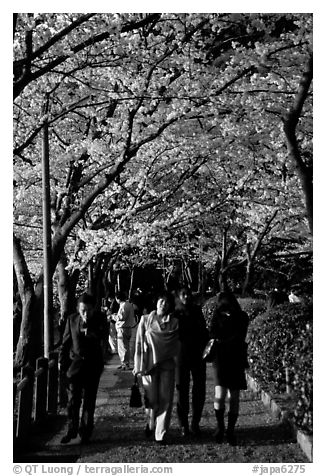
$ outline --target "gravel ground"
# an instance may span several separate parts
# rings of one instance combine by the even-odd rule
[[[170,433],[170,445],[158,446],[152,438],[148,439],[144,436],[145,417],[143,408],[133,409],[129,407],[130,388],[134,379],[130,371],[117,371],[118,360],[115,355],[106,366],[101,379],[97,402],[95,427],[92,439],[88,445],[79,445],[79,437],[65,445],[60,445],[60,440],[66,430],[61,422],[60,428],[56,428],[54,434],[37,438],[33,451],[17,458],[16,461],[102,463],[302,463],[309,462],[296,441],[289,427],[281,422],[266,410],[260,399],[250,390],[242,391],[239,420],[236,427],[238,442],[237,447],[232,447],[225,443],[217,445],[212,436],[215,426],[215,417],[213,409],[213,386],[211,365],[208,364],[206,402],[201,423],[202,435],[200,439],[185,439],[179,434],[175,408],[173,412]]]

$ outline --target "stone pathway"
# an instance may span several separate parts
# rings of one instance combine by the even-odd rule
[[[106,366],[101,378],[97,401],[95,427],[91,440],[88,445],[80,445],[79,437],[64,446],[59,443],[65,431],[63,414],[59,419],[60,423],[53,433],[36,437],[33,449],[23,455],[16,456],[16,462],[57,462],[106,463],[230,463],[308,463],[308,460],[297,443],[289,427],[267,411],[260,399],[256,394],[249,390],[242,392],[239,418],[237,426],[238,445],[232,448],[226,443],[217,446],[212,437],[215,425],[215,418],[213,408],[213,397],[214,389],[212,377],[211,364],[208,364],[207,379],[207,395],[201,425],[203,435],[200,439],[183,439],[179,433],[175,409],[173,413],[170,432],[171,444],[163,447],[158,445],[151,439],[147,439],[144,434],[145,421],[143,408],[135,409],[129,407],[130,388],[134,379],[130,371],[117,371],[119,363],[117,356],[113,357]]]

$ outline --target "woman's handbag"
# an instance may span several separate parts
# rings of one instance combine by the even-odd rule
[[[130,405],[130,407],[137,408],[143,407],[142,406],[142,399],[139,387],[138,379],[137,376],[135,376],[134,383],[131,388]]]
[[[210,339],[206,345],[205,349],[204,349],[202,357],[205,361],[209,362],[213,362],[214,359],[216,354],[217,346],[217,340],[215,339]]]

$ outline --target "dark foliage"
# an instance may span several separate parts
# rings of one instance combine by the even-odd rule
[[[284,393],[286,389],[285,368],[290,370],[290,383],[292,388],[295,405],[294,417],[296,425],[307,433],[312,433],[313,391],[313,342],[312,319],[312,302],[306,302],[302,304],[287,304],[279,305],[251,321],[248,334],[249,342],[248,350],[251,375],[258,380],[265,389],[276,394]]]
[[[260,314],[261,314],[266,311],[267,305],[266,299],[258,298],[239,298],[238,300],[241,307],[243,311],[245,311],[248,315],[250,321],[254,319]]]

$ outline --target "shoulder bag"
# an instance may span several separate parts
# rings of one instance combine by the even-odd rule
[[[216,355],[217,347],[217,340],[215,339],[210,339],[206,345],[204,350],[203,353],[202,358],[207,362],[213,362],[214,359]]]

